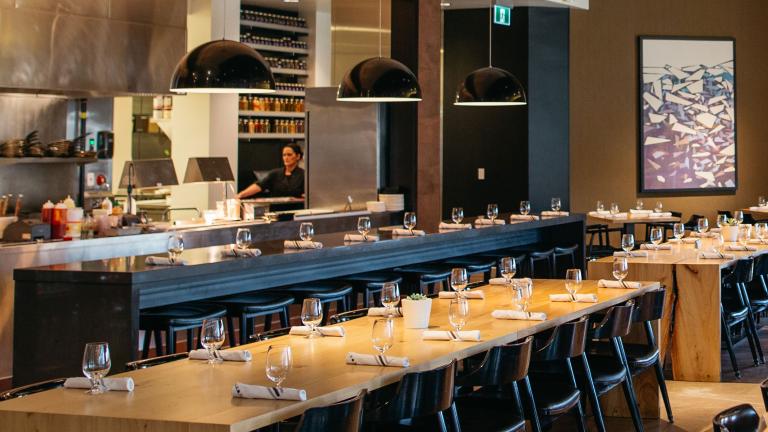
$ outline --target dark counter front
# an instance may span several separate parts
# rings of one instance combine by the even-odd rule
[[[111,344],[113,371],[121,371],[124,363],[135,359],[138,345],[139,309],[263,289],[276,288],[302,282],[323,279],[517,246],[540,243],[563,245],[581,244],[579,260],[583,264],[584,216],[574,216],[480,229],[443,233],[431,232],[424,237],[392,239],[384,231],[380,242],[349,244],[343,242],[344,232],[316,235],[315,240],[323,242],[324,249],[284,251],[282,239],[254,243],[263,253],[261,257],[244,259],[221,257],[222,245],[184,251],[183,257],[190,265],[171,267],[145,266],[145,255],[15,270],[14,385],[21,385],[49,378],[79,375],[83,345],[89,341],[104,340]]]

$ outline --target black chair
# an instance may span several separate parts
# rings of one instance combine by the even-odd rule
[[[668,232],[673,230],[675,222],[657,222],[653,223],[646,223],[645,240],[646,242],[650,242],[650,233],[652,228],[658,227],[663,229],[663,241],[666,241],[669,236]],[[682,218],[682,213],[675,211],[669,211],[672,217]]]
[[[367,390],[363,389],[354,397],[329,406],[309,408],[302,415],[295,429],[296,432],[314,432],[318,431],[331,432],[356,432],[361,429],[363,420],[363,407]],[[283,430],[289,429],[280,427]]]
[[[193,342],[193,330],[201,328],[204,320],[216,318],[225,317],[227,312],[226,308],[218,305],[199,302],[201,303],[185,303],[142,310],[140,314],[139,329],[146,331],[142,352],[142,359],[148,359],[152,333],[154,334],[157,356],[164,355],[161,333],[165,331],[166,335],[165,353],[172,354],[176,352],[176,331],[187,331],[187,351],[191,351],[194,347]]]
[[[526,396],[535,403],[536,412],[542,427],[548,427],[563,414],[572,413],[576,418],[577,429],[581,432],[587,431],[584,421],[584,412],[581,400],[582,394],[577,383],[573,368],[572,359],[581,357],[585,351],[588,321],[585,316],[578,320],[565,323],[553,329],[534,335],[534,352],[529,372],[531,385],[526,388]],[[538,432],[537,425],[533,424],[534,431]]]
[[[227,323],[231,346],[236,346],[233,320],[237,317],[240,327],[239,344],[243,344],[253,332],[255,318],[264,316],[264,331],[269,331],[271,327],[273,314],[278,314],[281,327],[289,327],[289,306],[296,301],[293,296],[266,292],[250,292],[216,299],[211,302],[221,305],[227,309]]]
[[[393,271],[397,273],[402,277],[404,284],[401,294],[405,295],[415,293],[427,294],[436,291],[436,285],[439,283],[444,286],[448,286],[451,271],[452,270],[444,265],[428,264],[417,264],[395,268]]]
[[[757,323],[759,323],[761,315],[768,311],[768,286],[767,282],[768,272],[768,254],[762,254],[754,257],[753,274],[752,282],[746,285],[747,295],[751,309]]]
[[[335,302],[337,314],[349,310],[350,297],[353,289],[352,285],[345,282],[333,280],[324,280],[304,283],[282,289],[279,291],[295,296],[297,304],[301,304],[305,298],[318,298],[323,306],[323,320],[321,325],[325,325],[328,319],[331,304]]]
[[[393,283],[402,284],[402,278],[396,273],[379,271],[377,272],[370,272],[357,274],[343,277],[338,279],[353,285],[353,299],[349,307],[353,308],[357,307],[357,298],[358,294],[362,294],[363,298],[363,307],[370,307],[378,304],[381,291],[386,283]]]
[[[577,263],[576,257],[579,250],[579,245],[576,244],[568,247],[554,247],[553,264],[555,278],[565,278],[567,269],[574,268],[582,268],[584,263]]]
[[[589,239],[586,250],[588,259],[599,258],[613,255],[613,253],[619,249],[612,247],[610,240],[610,234],[611,230],[607,224],[590,224],[585,227],[586,235],[589,235]],[[595,237],[597,237],[597,244],[595,244]],[[615,230],[621,231],[620,227]]]
[[[751,261],[752,263],[748,270],[744,269],[739,273],[734,275],[734,282],[740,292],[743,303],[747,308],[749,312],[747,318],[747,333],[752,335],[759,364],[765,364],[764,356],[758,333],[756,324],[758,313],[768,309],[768,305],[759,303],[754,305],[749,297],[747,287],[753,282],[754,278],[755,258],[750,258],[743,261]],[[765,260],[764,256],[761,260]]]
[[[689,218],[684,224],[685,229],[689,231],[696,231],[697,229],[698,220],[705,217],[703,215],[693,214],[689,217]]]
[[[744,404],[732,407],[717,414],[713,419],[713,432],[758,432],[760,424],[760,417],[754,408],[748,404]]]
[[[496,259],[489,257],[484,257],[479,255],[477,256],[469,256],[452,258],[444,261],[443,264],[450,267],[461,267],[466,268],[469,277],[478,273],[483,275],[483,282],[487,284],[490,280],[492,267],[496,264]]]
[[[178,353],[145,359],[126,363],[125,367],[127,371],[144,369],[163,364],[179,360],[188,358],[188,353],[184,352],[185,353]]]
[[[761,383],[761,391],[763,399],[765,410],[768,411],[768,378]]]
[[[497,270],[496,273],[496,277],[500,277],[501,260],[506,257],[512,258],[515,260],[517,269],[516,276],[521,277],[528,277],[529,273],[526,267],[527,254],[518,250],[504,249],[489,252],[485,252],[476,256],[491,258],[495,260],[494,264]]]
[[[359,309],[345,312],[337,314],[331,316],[328,321],[330,325],[346,322],[355,319],[367,316],[368,312],[368,308],[362,308],[364,309]]]
[[[528,266],[531,278],[548,279],[554,278],[555,273],[554,260],[555,248],[542,251],[532,251],[527,254]]]
[[[753,225],[757,222],[754,218],[751,213],[743,212],[743,218],[742,223],[747,224]],[[721,214],[725,215],[729,218],[733,218],[732,212],[731,211],[723,210],[718,210],[716,214],[721,215]]]
[[[741,379],[741,374],[736,359],[731,334],[735,328],[745,325],[747,329],[747,338],[755,365],[759,365],[759,360],[755,340],[759,341],[756,337],[756,330],[753,336],[754,326],[749,324],[751,316],[748,305],[739,286],[740,281],[752,280],[753,261],[751,258],[738,260],[729,273],[722,277],[721,302],[720,306],[722,335],[730,358],[735,376]]]
[[[448,428],[445,421],[444,412],[449,410],[453,421],[453,426],[456,431],[460,430],[457,420],[455,404],[453,400],[454,380],[457,362],[453,361],[448,364],[432,370],[405,374],[399,382],[380,389],[370,394],[365,413],[365,423],[371,422],[373,426],[383,426],[382,430],[391,430],[397,425],[409,425],[415,430],[423,430],[427,421],[438,427],[441,432],[447,432]]]
[[[58,388],[63,387],[66,378],[58,378],[19,387],[0,393],[0,401],[2,401],[24,397],[37,393]]]
[[[290,331],[290,328],[281,328],[279,329],[275,329],[265,332],[255,334],[250,336],[250,342],[256,342],[263,341],[273,339],[282,336],[288,335]]]

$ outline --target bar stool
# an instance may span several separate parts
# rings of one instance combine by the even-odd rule
[[[395,268],[393,271],[399,274],[403,278],[405,289],[402,294],[420,293],[423,294],[433,292],[437,284],[441,283],[448,286],[451,270],[444,265],[428,264],[416,264],[408,266]]]
[[[481,273],[483,274],[483,283],[487,284],[490,280],[492,267],[496,264],[496,260],[493,258],[478,256],[467,256],[463,257],[459,257],[453,258],[443,261],[443,264],[452,267],[461,267],[466,268],[468,276],[470,276]]]
[[[492,258],[496,261],[494,264],[497,270],[495,275],[499,278],[500,274],[501,262],[502,258],[509,257],[515,260],[517,269],[516,276],[521,277],[529,277],[529,272],[526,266],[527,254],[528,253],[513,249],[504,249],[488,252],[484,252],[475,256]]]
[[[154,333],[156,348],[158,355],[163,355],[161,332],[166,331],[166,351],[169,355],[175,353],[175,332],[187,330],[187,351],[191,351],[193,347],[193,329],[201,328],[204,320],[216,318],[225,317],[227,312],[226,308],[218,305],[199,302],[201,303],[185,303],[148,309],[140,311],[139,329],[146,331],[141,358],[148,358],[151,334]]]
[[[577,252],[579,249],[579,244],[575,244],[568,247],[555,247],[553,255],[553,267],[555,271],[555,278],[565,278],[566,270],[570,268],[581,268],[582,266],[577,264],[576,259]]]
[[[358,294],[363,294],[363,307],[371,307],[377,305],[377,297],[379,297],[383,288],[386,283],[394,283],[401,284],[403,280],[400,276],[391,272],[378,271],[380,272],[370,272],[341,277],[337,280],[352,284],[353,290],[353,296],[350,308],[357,306],[357,298]]]
[[[555,271],[554,264],[554,260],[555,248],[542,251],[532,251],[527,254],[528,266],[531,278],[539,278],[550,279],[554,278]]]
[[[716,432],[758,432],[760,429],[760,416],[754,408],[748,404],[743,404],[729,408],[719,413],[713,418],[713,430]]]
[[[230,337],[230,345],[235,346],[233,318],[238,318],[240,327],[239,344],[243,344],[253,332],[254,324],[254,318],[264,316],[264,331],[269,331],[271,327],[273,314],[278,314],[281,327],[289,327],[289,314],[288,307],[296,301],[293,296],[274,293],[257,291],[220,298],[213,300],[216,304],[224,306],[227,311],[227,324]]]
[[[331,304],[335,303],[337,312],[346,312],[349,308],[349,298],[353,290],[353,286],[345,282],[333,280],[324,280],[304,283],[280,289],[281,292],[295,296],[296,304],[301,304],[305,298],[318,298],[323,306],[323,320],[321,325],[327,323]]]

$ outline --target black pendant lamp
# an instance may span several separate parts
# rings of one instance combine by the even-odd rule
[[[527,100],[523,87],[517,78],[506,70],[492,66],[492,17],[493,7],[491,2],[489,6],[489,66],[475,70],[467,76],[463,82],[459,84],[456,94],[454,105],[473,106],[504,106],[527,105]]]
[[[343,78],[338,88],[337,95],[337,101],[356,102],[416,102],[422,99],[420,86],[414,73],[405,65],[391,58],[382,58],[381,53],[381,0],[379,0],[379,56],[367,59],[354,66]]]

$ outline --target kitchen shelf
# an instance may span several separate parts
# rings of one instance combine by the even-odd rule
[[[256,50],[262,51],[266,51],[288,53],[308,55],[309,51],[308,49],[268,45],[248,43],[246,42],[245,44],[250,47]]]
[[[298,134],[272,133],[239,133],[238,136],[239,139],[304,139],[306,135],[297,133]]]
[[[276,92],[272,93],[267,93],[263,95],[266,96],[295,96],[304,97],[306,92],[302,91],[279,90],[278,90]]]
[[[304,76],[308,76],[308,72],[309,71],[300,69],[278,68],[271,68],[272,73],[275,74],[293,75]]]
[[[284,25],[278,24],[267,23],[256,21],[244,20],[240,19],[240,24],[246,26],[287,32],[303,34],[307,34],[308,35],[310,31],[309,28]]]
[[[239,110],[239,116],[259,117],[280,118],[305,118],[305,112],[278,111],[263,111],[243,110]]]
[[[0,157],[0,165],[23,164],[74,164],[83,165],[97,162],[99,160],[95,158],[57,157],[32,157],[10,158]]]

